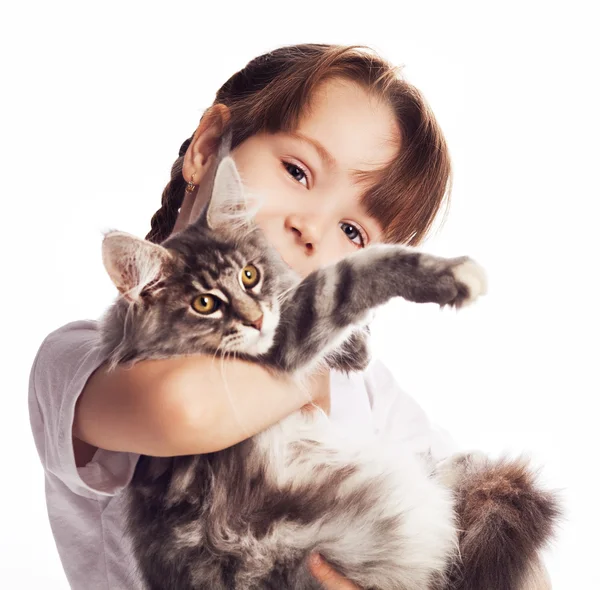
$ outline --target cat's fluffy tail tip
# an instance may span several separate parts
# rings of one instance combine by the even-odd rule
[[[519,587],[515,585],[539,559],[539,552],[555,540],[560,523],[564,519],[563,502],[559,491],[544,490],[538,483],[539,470],[531,466],[529,457],[521,455],[514,460],[505,456],[497,460],[477,458],[467,459],[464,465],[465,474],[458,488],[458,501],[461,506],[461,528],[466,531],[461,543],[463,574],[472,584],[466,583],[465,588],[493,587],[492,580],[505,579],[507,588]]]

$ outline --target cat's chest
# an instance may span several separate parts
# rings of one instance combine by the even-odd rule
[[[255,437],[255,452],[258,463],[263,467],[267,477],[275,487],[292,489],[301,487],[308,483],[317,484],[320,478],[326,479],[334,467],[354,462],[359,456],[367,439],[374,443],[372,432],[354,440],[345,430],[335,423],[322,411],[316,409],[312,411],[301,410],[290,415]]]

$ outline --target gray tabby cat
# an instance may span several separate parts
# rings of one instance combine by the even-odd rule
[[[140,571],[150,590],[287,590],[315,590],[321,587],[308,572],[306,557],[317,550],[341,572],[364,589],[475,588],[462,573],[456,574],[458,538],[453,495],[464,464],[454,461],[435,471],[419,458],[396,448],[392,454],[379,446],[355,443],[335,430],[323,412],[297,412],[250,439],[216,453],[172,458],[140,457],[129,493],[129,526]],[[159,246],[120,232],[108,232],[103,243],[104,264],[122,295],[107,312],[102,323],[103,344],[110,365],[196,353],[235,355],[301,378],[322,363],[347,370],[364,368],[369,356],[363,327],[372,309],[395,297],[459,307],[473,300],[486,289],[482,270],[468,258],[442,259],[400,246],[372,246],[300,280],[268,243],[246,209],[244,191],[232,159],[224,158],[218,168],[211,201],[199,220]],[[531,555],[548,536],[535,537],[532,547],[505,571],[491,573],[509,582],[522,574]],[[493,566],[499,560],[496,554],[486,564]]]

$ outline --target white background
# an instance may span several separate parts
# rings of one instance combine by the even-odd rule
[[[455,167],[453,202],[446,224],[424,249],[444,255],[469,254],[486,266],[490,281],[489,296],[460,313],[396,302],[378,313],[374,343],[402,386],[462,445],[497,453],[527,451],[542,468],[542,482],[565,491],[568,517],[546,559],[555,589],[598,588],[597,430],[598,387],[598,160],[598,28],[589,3],[521,2],[515,3],[403,2],[385,3],[372,1],[365,3],[244,3],[172,2],[155,5],[149,2],[36,2],[3,3],[0,15],[0,53],[2,61],[0,128],[1,155],[2,343],[3,408],[0,413],[1,465],[0,587],[67,589],[47,521],[41,469],[30,434],[27,411],[27,380],[33,356],[46,333],[71,320],[98,317],[115,293],[100,262],[101,230],[113,227],[145,236],[181,142],[190,135],[218,87],[252,57],[280,45],[306,42],[367,43],[395,64],[405,64],[404,75],[425,93],[447,137]]]

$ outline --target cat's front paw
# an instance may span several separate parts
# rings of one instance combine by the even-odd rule
[[[470,258],[465,258],[449,268],[453,276],[456,288],[456,295],[441,306],[448,305],[453,307],[460,308],[470,304],[476,300],[479,296],[487,294],[487,280],[485,271],[480,265]]]

